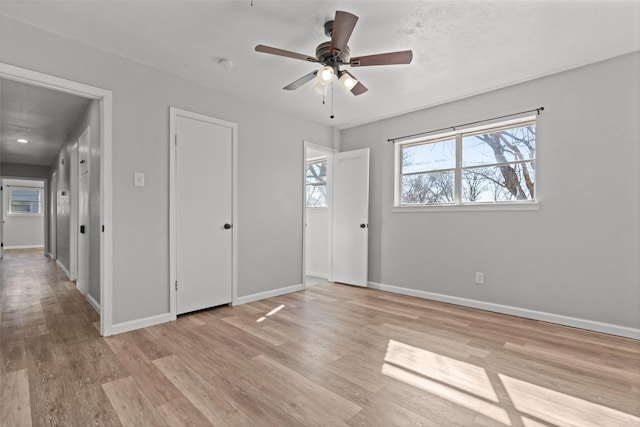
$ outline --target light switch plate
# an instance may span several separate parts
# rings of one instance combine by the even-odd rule
[[[134,186],[137,187],[144,187],[145,183],[145,178],[144,173],[138,172],[134,172]]]

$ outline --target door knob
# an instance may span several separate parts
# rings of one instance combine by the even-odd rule
[[[232,228],[232,225],[228,223],[225,223],[224,225],[224,229],[228,229],[227,230]]]
[[[360,228],[364,228],[362,229],[366,228],[366,224],[362,223],[361,225],[360,223]]]
[[[85,233],[85,225],[81,225],[80,228],[80,233],[83,234]]]

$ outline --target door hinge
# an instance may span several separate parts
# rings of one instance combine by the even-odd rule
[[[175,289],[177,292],[178,288],[178,283],[176,279],[175,284]]]
[[[101,231],[104,232],[105,231],[105,227],[103,224],[101,227]]]
[[[174,145],[177,145],[177,139],[178,141],[177,137],[177,134],[175,134],[174,137]]]

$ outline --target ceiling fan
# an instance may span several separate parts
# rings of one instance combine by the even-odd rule
[[[317,46],[315,57],[259,44],[254,49],[259,52],[296,59],[322,64],[322,68],[315,70],[284,87],[285,90],[295,90],[317,77],[317,82],[313,89],[319,94],[324,94],[327,87],[332,84],[336,75],[341,87],[357,96],[365,93],[368,89],[350,73],[339,68],[347,64],[352,67],[381,65],[408,64],[412,62],[413,54],[411,50],[392,52],[356,57],[350,57],[350,50],[347,44],[358,19],[356,15],[343,11],[336,11],[334,20],[326,22],[324,26],[325,34],[332,39]]]

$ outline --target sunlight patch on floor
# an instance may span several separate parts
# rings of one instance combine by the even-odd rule
[[[507,406],[515,408],[518,417],[517,424],[527,427],[543,427],[549,424],[559,427],[569,427],[640,426],[640,418],[611,408],[524,381],[499,373],[498,378],[506,390],[508,397],[499,398],[485,369],[478,366],[393,340],[389,340],[382,370],[383,374],[440,397],[506,425],[512,425],[511,417],[503,407]]]
[[[592,427],[613,426],[640,426],[640,418],[632,415],[556,391],[513,378],[505,375],[498,374],[507,391],[516,409],[523,413],[530,415],[538,419],[551,423],[560,427],[571,426]],[[529,423],[523,418],[523,423],[528,427],[533,427],[537,424]]]
[[[269,312],[264,316],[261,317],[256,320],[256,322],[260,323],[264,321],[268,317],[272,316],[285,307],[285,306],[286,305],[282,304],[280,305]]]
[[[506,425],[512,425],[509,416],[505,410],[490,402],[498,402],[498,398],[485,371],[477,366],[392,340],[390,340],[382,369],[383,374],[446,399],[456,404],[486,416]]]

